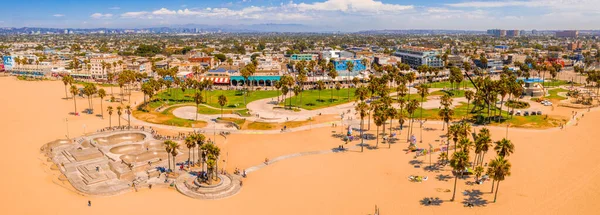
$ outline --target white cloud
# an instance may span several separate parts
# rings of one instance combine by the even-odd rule
[[[473,1],[471,2],[466,2],[447,4],[448,6],[453,7],[465,7],[486,8],[512,7],[517,6],[532,7],[543,6],[542,2],[540,1]]]
[[[108,9],[113,10],[119,10],[122,8],[118,7],[111,7]]]
[[[66,15],[62,14],[54,14],[53,17],[63,17]]]
[[[110,13],[105,14],[99,13],[95,13],[89,16],[92,18],[97,19],[103,19],[110,18],[114,15],[112,14],[108,14]]]
[[[174,15],[178,13],[176,11],[172,11],[165,8],[162,8],[158,10],[152,12],[152,14],[157,15]]]
[[[386,4],[380,1],[370,0],[327,0],[323,2],[317,2],[308,4],[306,3],[295,4],[291,3],[301,11],[331,11],[354,12],[380,13],[383,12],[395,12],[412,9],[415,7],[412,5]]]
[[[149,14],[149,12],[143,11],[139,11],[137,12],[128,12],[121,14],[121,17],[129,18],[133,18],[145,16],[145,15]]]

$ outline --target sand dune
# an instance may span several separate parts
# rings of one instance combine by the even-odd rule
[[[64,120],[68,118],[70,137],[81,135],[84,131],[89,132],[108,125],[108,116],[104,119],[84,114],[78,117],[67,115],[73,108],[73,100],[64,100],[64,85],[60,82],[36,82],[18,81],[11,77],[2,77],[0,81],[0,110],[2,122],[0,129],[0,163],[4,164],[0,181],[0,209],[7,214],[154,214],[177,213],[238,214],[372,214],[375,205],[380,206],[382,214],[408,214],[412,213],[431,214],[450,213],[505,214],[596,214],[600,206],[592,201],[600,196],[600,155],[598,157],[600,133],[596,132],[600,116],[598,112],[587,113],[577,126],[568,127],[564,130],[538,131],[511,128],[509,136],[516,146],[515,154],[508,158],[513,163],[512,176],[501,182],[497,203],[492,203],[491,184],[475,185],[464,184],[473,178],[458,181],[456,202],[448,202],[452,194],[437,190],[452,189],[454,179],[438,180],[438,175],[452,175],[448,168],[435,172],[427,172],[408,163],[414,158],[402,150],[407,144],[401,141],[390,148],[381,144],[379,150],[365,150],[364,154],[355,151],[298,157],[272,164],[249,175],[240,193],[227,199],[210,201],[192,199],[180,194],[174,189],[158,188],[109,197],[85,197],[70,190],[68,184],[58,179],[58,171],[52,169],[38,150],[45,143],[65,137],[67,126]],[[330,149],[340,145],[340,141],[331,137],[331,127],[300,132],[271,135],[232,135],[226,140],[220,137],[217,141],[222,148],[227,169],[246,168],[261,163],[264,159],[297,152]],[[467,197],[462,193],[466,191],[480,191],[481,202],[488,201],[483,207],[465,208],[461,202]],[[439,145],[441,125],[432,124],[434,131],[424,131],[424,144]],[[427,197],[439,197],[443,201],[440,206],[422,206],[419,201]],[[406,179],[410,175],[422,175],[430,177],[425,183],[412,183]],[[505,136],[505,128],[491,128],[493,141]],[[87,99],[77,98],[79,111],[87,106]],[[427,165],[430,157],[416,159]],[[100,101],[95,99],[94,104],[99,112]],[[131,98],[141,101],[141,96],[137,94]],[[557,108],[557,112],[570,112],[570,110]],[[493,158],[493,153],[487,153],[486,160]],[[92,207],[87,206],[87,200],[92,200]],[[113,114],[113,124],[117,124],[117,118]],[[371,134],[376,131],[372,125]]]

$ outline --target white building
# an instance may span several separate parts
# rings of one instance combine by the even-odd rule
[[[122,60],[122,58],[118,56],[112,55],[101,55],[103,56],[95,57],[90,59],[91,71],[90,70],[92,77],[97,78],[106,78],[108,73],[108,72],[117,73],[117,74],[122,72],[123,71],[122,66],[117,63]],[[102,67],[103,63],[105,63],[105,65],[110,64],[110,69],[108,69],[108,66]],[[116,66],[114,66],[115,64],[116,62]]]

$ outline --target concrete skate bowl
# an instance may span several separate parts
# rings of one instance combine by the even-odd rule
[[[145,150],[141,144],[126,144],[128,145],[123,145],[114,147],[110,149],[110,152],[116,154],[135,154],[143,152]]]
[[[70,140],[64,139],[60,139],[53,141],[46,144],[41,147],[41,150],[44,151],[48,151],[57,147],[68,145],[74,143]]]
[[[150,151],[154,150],[157,151],[164,150],[164,142],[159,140],[150,140],[152,141],[148,141],[143,144],[144,148],[150,150]]]
[[[146,163],[149,161],[157,160],[159,159],[163,160],[167,159],[168,155],[166,151],[148,151],[138,154],[132,154],[124,155],[120,156],[120,159],[124,162],[128,164],[134,164],[140,162]]]
[[[98,144],[102,146],[109,146],[127,142],[132,143],[141,141],[145,139],[147,135],[140,133],[128,133],[124,134],[117,134],[106,137],[95,138],[94,141]]]

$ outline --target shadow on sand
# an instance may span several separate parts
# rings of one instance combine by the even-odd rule
[[[487,206],[488,202],[488,201],[482,198],[483,193],[479,190],[473,189],[471,190],[465,190],[463,193],[464,197],[465,197],[462,203],[466,205],[465,206],[482,207]]]
[[[438,198],[440,197],[425,197],[419,201],[421,205],[428,206],[440,206],[444,201],[440,199]]]

